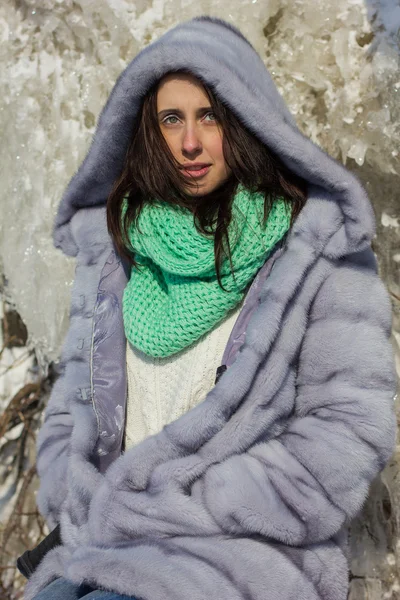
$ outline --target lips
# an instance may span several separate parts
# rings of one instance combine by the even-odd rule
[[[190,171],[198,171],[205,168],[210,166],[209,164],[203,163],[196,163],[198,164],[188,165],[182,165],[182,169]]]
[[[211,165],[206,165],[202,166],[199,166],[183,167],[182,170],[184,174],[188,177],[197,178],[203,177],[204,175],[208,173],[209,170]]]

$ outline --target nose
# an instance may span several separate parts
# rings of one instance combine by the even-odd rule
[[[202,151],[202,143],[200,138],[199,133],[194,125],[187,125],[184,130],[182,142],[182,153],[192,155]]]

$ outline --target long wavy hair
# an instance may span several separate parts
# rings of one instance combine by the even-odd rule
[[[188,180],[179,168],[179,163],[175,158],[162,134],[157,117],[157,99],[158,81],[146,94],[133,127],[133,131],[121,174],[115,181],[107,201],[107,226],[118,253],[133,265],[137,266],[134,253],[127,243],[129,227],[136,223],[143,205],[156,199],[187,208],[193,212],[195,226],[201,234],[214,237],[215,265],[218,283],[224,289],[221,282],[220,271],[222,260],[227,255],[233,273],[228,234],[232,204],[239,183],[252,191],[264,193],[264,225],[274,201],[279,197],[292,207],[290,228],[307,200],[307,182],[289,170],[271,150],[245,127],[234,113],[218,98],[209,85],[201,81],[207,95],[216,120],[221,127],[224,159],[231,170],[230,178],[212,192],[201,196],[190,195],[187,190],[197,186],[197,182]],[[122,210],[125,197],[128,201],[123,219]],[[194,74],[181,69],[175,73]]]

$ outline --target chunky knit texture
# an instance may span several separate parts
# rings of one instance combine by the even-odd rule
[[[221,279],[225,290],[220,287],[217,280],[214,258],[214,238],[199,233],[194,224],[193,214],[187,209],[158,201],[146,204],[141,211],[136,225],[131,225],[129,231],[129,241],[140,268],[133,268],[123,296],[123,312],[125,332],[131,344],[148,355],[155,357],[168,357],[190,345],[223,319],[242,299],[248,285],[275,245],[289,229],[291,210],[280,197],[273,204],[264,226],[262,222],[263,218],[264,197],[263,193],[252,193],[239,184],[232,206],[232,217],[228,230],[234,273],[231,272],[229,261],[225,256],[221,266]]]

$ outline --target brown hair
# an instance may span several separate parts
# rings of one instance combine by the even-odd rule
[[[239,182],[252,191],[265,193],[264,224],[274,201],[279,196],[292,207],[291,226],[307,200],[307,184],[303,179],[289,170],[277,156],[267,148],[263,142],[246,129],[236,116],[213,92],[208,85],[202,82],[216,119],[222,129],[224,158],[231,171],[229,179],[211,193],[203,196],[192,196],[183,190],[187,187],[196,187],[196,182],[188,183],[160,130],[157,115],[157,91],[159,82],[150,89],[143,101],[133,132],[121,174],[115,182],[107,200],[107,224],[118,253],[136,266],[134,255],[127,247],[128,231],[131,224],[136,222],[144,203],[157,199],[187,208],[193,212],[195,226],[200,233],[214,237],[215,266],[219,285],[223,288],[220,277],[220,269],[224,254],[228,256],[233,271],[227,231],[231,217],[232,202]],[[121,218],[123,201],[126,196],[129,201],[123,222]],[[192,74],[188,71],[180,70],[176,72]]]

